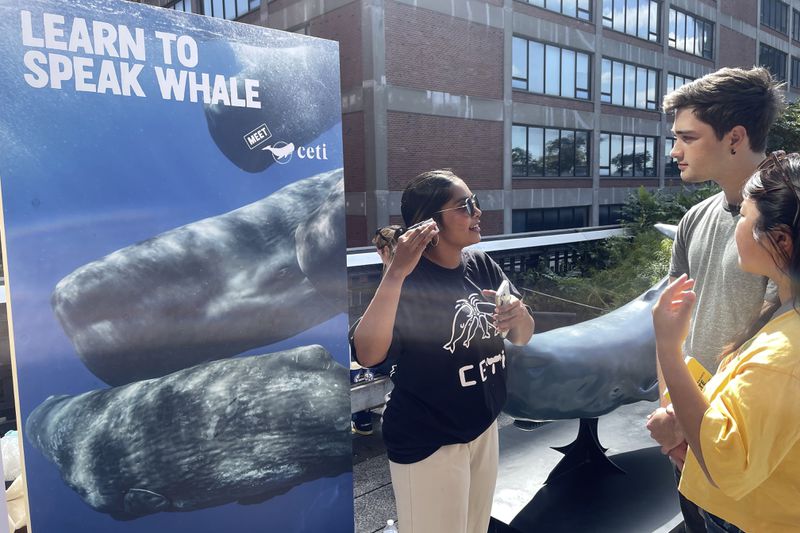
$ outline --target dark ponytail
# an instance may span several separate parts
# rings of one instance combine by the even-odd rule
[[[417,176],[410,181],[404,190],[401,200],[401,211],[406,228],[432,217],[437,223],[441,223],[441,216],[435,212],[442,209],[445,204],[451,199],[451,187],[457,181],[462,181],[449,168],[425,172]]]
[[[791,280],[793,304],[797,313],[800,289],[800,154],[794,153],[786,155],[781,151],[771,154],[745,184],[743,190],[743,197],[752,201],[759,213],[759,218],[754,222],[753,231],[755,240],[768,251],[778,269]],[[780,305],[778,301],[764,304],[757,319],[726,348],[721,357],[725,357],[736,350],[759,331],[770,319]],[[791,238],[792,249],[788,252],[778,244],[778,237],[782,232]]]

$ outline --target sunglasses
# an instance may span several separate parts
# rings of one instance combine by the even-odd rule
[[[474,216],[476,209],[480,209],[480,204],[477,195],[473,193],[473,195],[465,199],[464,204],[459,206],[445,209],[437,211],[434,214],[440,213],[448,211],[461,209],[465,209],[467,213],[470,217]]]

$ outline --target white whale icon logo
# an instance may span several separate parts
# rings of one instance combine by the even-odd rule
[[[295,149],[294,143],[287,143],[280,141],[271,145],[266,146],[261,150],[267,150],[271,152],[275,162],[282,164],[286,164],[290,162]]]

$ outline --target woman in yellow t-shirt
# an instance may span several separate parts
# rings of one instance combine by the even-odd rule
[[[679,490],[687,498],[699,506],[709,532],[765,532],[800,531],[800,423],[800,261],[800,155],[773,152],[744,186],[742,209],[735,234],[740,266],[744,271],[767,276],[778,286],[779,308],[768,310],[726,353],[717,372],[701,392],[683,362],[682,345],[687,333],[695,297],[692,280],[683,275],[667,287],[653,310],[658,359],[671,397],[675,414],[689,445]]]

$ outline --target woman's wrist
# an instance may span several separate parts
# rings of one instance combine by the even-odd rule
[[[657,342],[656,350],[658,358],[662,365],[674,361],[683,362],[683,355],[681,345],[670,342]]]

